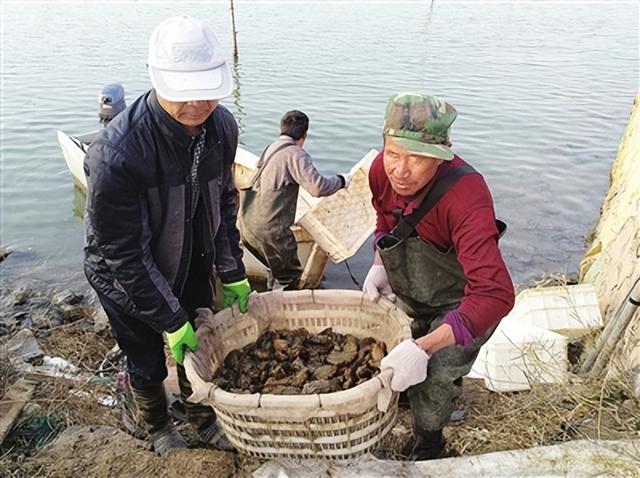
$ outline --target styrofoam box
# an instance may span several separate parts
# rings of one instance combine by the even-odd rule
[[[299,198],[297,216],[303,215],[298,220],[298,224],[308,231],[321,248],[327,253],[334,262],[338,263],[354,255],[375,229],[375,212],[371,204],[372,195],[368,182],[368,171],[373,160],[379,153],[375,150],[371,150],[350,170],[351,178],[351,185],[346,189],[339,190],[336,194],[316,200],[302,189]],[[303,201],[307,203],[308,211],[304,210]]]
[[[548,287],[527,289],[518,294],[515,307],[509,315],[510,320],[514,319],[521,323],[527,323],[548,330],[575,329],[583,329],[602,326],[602,319],[595,289],[591,284]]]
[[[515,321],[503,321],[487,343],[482,347],[469,376],[479,378],[484,378],[485,386],[492,391],[516,391],[529,390],[532,383],[567,383],[568,376],[567,338],[559,334],[526,324]]]

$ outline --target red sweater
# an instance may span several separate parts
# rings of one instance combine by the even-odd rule
[[[467,282],[461,304],[452,314],[474,338],[482,335],[491,327],[499,322],[512,309],[514,302],[514,288],[507,268],[499,250],[492,197],[484,178],[479,174],[468,174],[460,179],[421,220],[415,228],[419,236],[443,252],[454,250],[466,276]],[[369,174],[370,187],[373,194],[372,204],[377,213],[376,238],[393,229],[398,221],[392,212],[399,208],[409,215],[418,205],[419,199],[401,197],[394,191],[384,171],[382,150],[373,162]],[[452,168],[466,163],[456,155],[453,160],[444,162],[438,167],[437,177]],[[424,187],[429,188],[434,184],[433,180]],[[456,342],[462,342],[456,333]]]

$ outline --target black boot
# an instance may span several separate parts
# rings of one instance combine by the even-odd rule
[[[181,365],[177,364],[178,383],[180,388],[181,400],[187,420],[194,429],[201,443],[213,446],[221,450],[232,451],[234,448],[227,438],[217,421],[215,413],[211,407],[189,402],[187,399],[192,393],[191,385],[186,376],[185,368]]]
[[[410,408],[410,401],[408,397],[408,395],[406,391],[399,393],[398,405],[400,408],[404,408],[406,409]]]
[[[407,460],[414,461],[418,461],[435,459],[443,457],[444,448],[445,442],[442,429],[431,431],[420,429],[414,426],[414,435],[410,441],[403,448],[401,453]]]
[[[146,389],[136,389],[131,386],[131,393],[132,403],[128,408],[132,416],[128,418],[132,421],[147,434],[148,440],[152,443],[154,451],[163,457],[171,450],[176,449],[187,448],[187,443],[178,431],[175,430],[167,412],[167,402],[163,387],[160,385]]]

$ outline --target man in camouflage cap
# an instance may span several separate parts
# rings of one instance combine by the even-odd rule
[[[457,116],[456,110],[449,104],[436,97],[419,93],[404,93],[393,96],[387,106],[382,136],[392,136],[396,144],[407,150],[422,156],[431,157],[446,160],[452,160],[454,155],[450,148],[449,131]]]
[[[406,445],[403,454],[413,461],[441,457],[444,449],[443,427],[448,422],[456,400],[462,393],[462,377],[469,372],[481,345],[485,343],[498,323],[513,308],[514,291],[511,279],[498,247],[498,240],[505,227],[495,216],[491,194],[482,176],[452,151],[449,133],[457,114],[453,107],[437,97],[419,92],[394,94],[388,102],[383,130],[384,148],[372,163],[368,179],[373,195],[372,203],[377,213],[374,262],[364,282],[363,290],[372,301],[383,295],[395,301],[413,317],[412,330],[414,339],[400,343],[382,360],[381,368],[393,370],[389,385],[395,391],[407,391],[414,421],[414,439]]]

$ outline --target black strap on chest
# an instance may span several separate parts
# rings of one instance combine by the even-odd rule
[[[256,170],[247,187],[242,189],[251,189],[259,179],[267,165],[274,155],[284,149],[291,146],[295,146],[295,143],[285,143],[278,146],[269,156],[265,157],[265,155],[270,146],[267,146],[261,155],[258,162]]]
[[[416,226],[427,213],[431,209],[435,206],[445,193],[450,190],[457,181],[468,174],[472,174],[477,172],[473,167],[467,164],[464,164],[451,170],[446,174],[436,180],[436,182],[427,194],[419,206],[412,214],[402,217],[396,227],[391,231],[391,235],[401,241],[405,240],[411,236]]]

